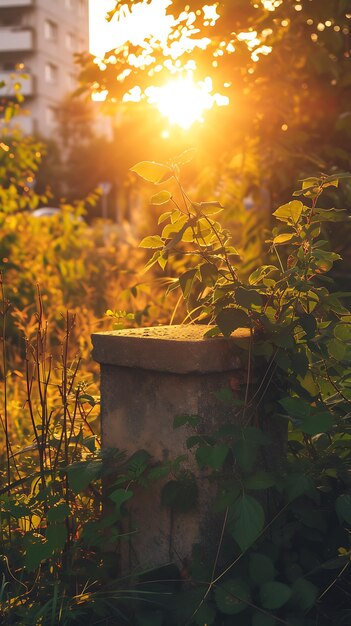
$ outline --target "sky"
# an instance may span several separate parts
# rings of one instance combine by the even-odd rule
[[[89,19],[90,41],[90,50],[93,54],[100,55],[105,51],[113,47],[115,40],[115,34],[113,26],[107,23],[105,19],[106,12],[115,6],[114,0],[89,0]]]

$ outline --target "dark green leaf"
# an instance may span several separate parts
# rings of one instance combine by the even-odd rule
[[[263,529],[265,516],[261,504],[253,497],[244,493],[239,497],[231,508],[230,517],[228,527],[230,532],[241,549],[245,550],[252,545]]]
[[[224,335],[229,335],[235,330],[239,328],[245,327],[249,327],[251,324],[250,320],[248,316],[242,309],[230,307],[224,309],[218,314],[216,318],[216,322],[221,331]]]
[[[115,506],[116,511],[120,514],[122,505],[130,499],[132,498],[133,494],[133,492],[128,490],[122,489],[119,489],[115,490],[109,494],[109,498],[115,503],[116,507]]]
[[[102,461],[97,460],[95,461],[83,461],[72,465],[67,468],[67,472],[69,484],[71,488],[75,493],[79,493],[83,491],[88,487],[89,483],[96,479],[100,477],[103,468],[102,465]]]
[[[229,451],[228,446],[224,445],[215,445],[213,446],[208,445],[204,446],[199,446],[196,452],[196,459],[198,464],[200,468],[206,466],[210,467],[217,470],[221,469],[228,455]]]
[[[70,514],[70,508],[66,502],[63,502],[56,504],[48,510],[47,517],[48,522],[60,522],[65,520]]]
[[[178,415],[174,418],[173,425],[173,429],[176,429],[184,425],[188,425],[194,427],[198,425],[200,423],[201,419],[198,415]]]
[[[250,310],[252,306],[257,307],[262,307],[263,300],[261,294],[254,289],[246,289],[240,286],[236,291],[235,295],[237,304]]]
[[[341,521],[345,521],[347,524],[351,525],[351,494],[346,494],[346,493],[339,496],[336,501],[335,506],[336,511],[338,516]]]
[[[245,480],[244,483],[246,489],[257,490],[266,489],[270,488],[276,484],[276,480],[273,475],[269,473],[262,470],[257,472]]]
[[[313,584],[304,578],[300,578],[295,580],[292,587],[292,594],[291,601],[296,607],[302,611],[307,611],[314,606],[318,593],[318,588]]]
[[[164,506],[169,507],[179,512],[186,513],[193,509],[196,505],[198,496],[198,488],[195,480],[190,478],[180,480],[172,480],[165,484],[161,493],[161,505]]]
[[[254,553],[250,555],[249,564],[249,569],[251,578],[255,584],[260,585],[272,580],[275,578],[276,572],[275,568],[271,559],[263,554],[258,553]]]
[[[274,581],[268,582],[263,585],[260,590],[260,595],[262,606],[266,609],[272,610],[277,609],[283,606],[290,598],[292,594],[291,588],[281,582]]]
[[[197,271],[196,269],[192,269],[185,272],[181,275],[179,277],[179,283],[183,293],[184,298],[188,297],[191,291],[192,285]]]
[[[48,526],[46,530],[46,537],[50,551],[53,552],[57,550],[63,550],[67,537],[67,530],[65,524],[53,524]]]
[[[239,613],[247,608],[247,601],[250,597],[249,591],[246,585],[240,579],[231,579],[226,581],[220,586],[215,589],[215,598],[217,606],[221,612],[227,615],[233,615]]]

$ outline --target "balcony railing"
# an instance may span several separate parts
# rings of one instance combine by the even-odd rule
[[[0,9],[3,8],[22,7],[33,6],[34,2],[34,0],[0,0]]]
[[[33,34],[32,30],[28,29],[18,29],[7,27],[2,27],[0,30],[0,52],[23,51],[29,51],[33,49]]]
[[[6,84],[2,87],[0,87],[0,97],[13,97],[16,91],[20,93],[26,97],[34,95],[34,85],[33,76],[24,72],[22,73],[8,71],[4,72],[0,72],[0,85],[3,81]],[[18,85],[21,87],[18,90]]]

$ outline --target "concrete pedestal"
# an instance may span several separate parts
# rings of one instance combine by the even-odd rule
[[[211,433],[225,423],[233,422],[233,406],[225,405],[217,396],[221,388],[232,388],[234,397],[242,397],[247,375],[242,360],[243,351],[239,347],[248,347],[250,340],[250,330],[240,329],[230,337],[204,338],[206,326],[190,325],[135,329],[93,334],[93,358],[101,364],[101,413],[103,446],[123,449],[130,455],[142,449],[150,453],[155,462],[174,459],[183,454],[188,456],[187,467],[196,474],[200,485],[197,508],[187,513],[177,513],[160,506],[161,483],[144,492],[140,491],[130,502],[130,530],[135,532],[121,552],[122,571],[158,566],[174,561],[180,564],[191,557],[193,543],[201,543],[209,553],[216,552],[221,526],[220,522],[211,523],[211,510],[215,488],[206,477],[209,471],[199,472],[194,461],[193,453],[186,448],[186,439],[195,432],[189,427],[173,429],[174,416],[182,414],[199,415],[203,420],[198,430],[202,433]]]

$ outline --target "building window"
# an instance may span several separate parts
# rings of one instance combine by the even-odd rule
[[[66,48],[71,51],[74,50],[75,44],[75,36],[71,33],[66,33],[65,41],[66,45]]]
[[[69,90],[72,91],[77,88],[77,78],[76,74],[73,73],[69,73],[67,76],[67,85]]]
[[[47,125],[50,126],[54,126],[56,123],[56,117],[57,111],[56,113],[56,108],[52,106],[47,106],[45,110],[45,120]]]
[[[58,27],[57,23],[49,19],[46,19],[44,23],[44,31],[45,39],[52,41],[57,41],[58,37]]]
[[[45,64],[45,78],[46,82],[53,84],[57,82],[58,76],[58,67],[54,64],[49,62]]]

